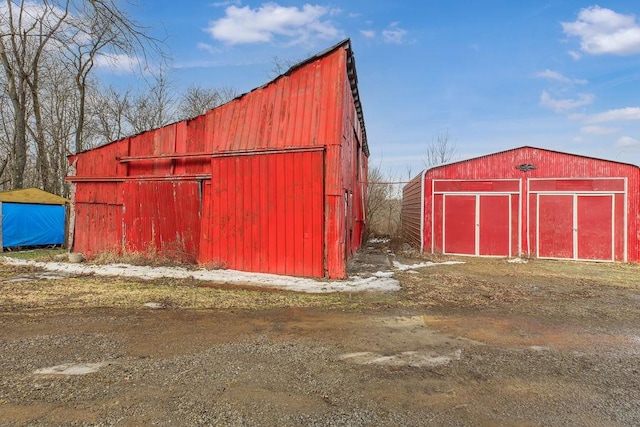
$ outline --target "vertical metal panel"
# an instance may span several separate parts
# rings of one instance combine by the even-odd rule
[[[322,255],[323,237],[322,229],[323,217],[322,209],[316,209],[322,204],[323,194],[322,176],[323,172],[322,151],[274,154],[257,156],[223,157],[212,159],[212,170],[216,179],[212,179],[205,202],[203,218],[211,222],[202,226],[204,231],[199,261],[203,263],[213,263],[233,269],[303,276],[322,277],[324,264]]]
[[[510,249],[511,241],[511,216],[510,195],[480,195],[478,198],[479,208],[479,218],[477,218],[479,231],[478,238],[478,255],[485,256],[509,256],[511,251]]]
[[[417,247],[423,247],[422,224],[424,215],[423,210],[424,203],[423,196],[424,174],[422,173],[412,179],[403,189],[403,194],[401,210],[401,220],[403,235],[404,239],[409,243]]]
[[[574,195],[539,195],[537,202],[538,207],[536,221],[538,229],[538,248],[537,252],[539,257],[550,258],[574,258],[575,254],[574,249]]]
[[[476,219],[477,215],[476,210],[477,205],[476,196],[452,195],[444,195],[444,252],[450,254],[457,254],[476,255],[477,251],[476,246]]]
[[[577,248],[577,258],[580,259],[614,261],[614,218],[615,213],[613,199],[614,195],[584,195],[582,196],[577,196],[577,222],[576,226]]]
[[[124,184],[124,198],[125,212],[123,220],[124,228],[124,243],[126,251],[139,252],[156,252],[165,257],[187,261],[194,261],[199,243],[200,215],[200,208],[199,183],[187,181],[174,182],[166,181],[153,181],[151,182],[128,182]]]
[[[520,222],[520,231],[521,251],[536,256],[537,217],[536,196],[530,196],[529,188],[530,180],[551,178],[559,179],[557,183],[545,182],[546,185],[559,186],[585,185],[590,187],[578,191],[618,191],[619,182],[623,180],[608,180],[607,178],[621,178],[626,181],[627,198],[625,204],[619,195],[615,197],[616,206],[622,204],[621,209],[615,208],[616,214],[614,229],[618,230],[614,239],[616,248],[620,248],[619,241],[625,241],[627,250],[619,256],[616,249],[616,260],[625,259],[636,262],[640,260],[639,256],[638,221],[640,202],[640,169],[632,165],[530,147],[523,147],[430,169],[426,173],[426,182],[436,179],[483,180],[494,179],[522,179],[522,195],[518,209],[521,213]],[[426,228],[430,229],[433,223],[429,209],[425,215]],[[425,202],[428,206],[433,198],[430,186],[426,185],[429,190],[425,196]],[[516,166],[529,164],[536,168],[526,171],[519,170]],[[622,231],[620,223],[627,223]]]
[[[107,253],[122,254],[122,227],[123,209],[122,205],[113,205],[101,203],[75,203],[76,215],[76,232],[74,238],[74,251],[83,253],[86,257],[90,258],[100,253]]]

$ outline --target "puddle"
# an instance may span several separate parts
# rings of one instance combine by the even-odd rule
[[[349,353],[341,355],[339,359],[347,362],[362,365],[376,365],[398,367],[402,366],[417,367],[434,367],[448,364],[453,360],[460,360],[462,354],[462,350],[457,350],[453,352],[443,355],[434,352],[414,351],[406,351],[390,355],[386,355],[373,352],[365,352]]]
[[[34,372],[34,374],[39,375],[84,375],[96,372],[101,368],[109,364],[106,362],[101,362],[97,363],[88,363],[72,364],[74,363],[65,364],[39,369]]]

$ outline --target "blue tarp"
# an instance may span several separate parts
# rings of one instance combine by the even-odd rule
[[[3,202],[2,207],[2,247],[30,246],[64,244],[65,219],[65,207],[60,205],[27,204]]]

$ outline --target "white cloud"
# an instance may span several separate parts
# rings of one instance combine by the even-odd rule
[[[568,54],[575,60],[579,60],[582,56],[579,52],[573,51],[569,51]]]
[[[619,128],[614,128],[592,125],[590,126],[585,126],[580,129],[581,133],[593,135],[607,135],[615,133],[619,131]]]
[[[586,54],[595,55],[609,54],[618,55],[631,55],[640,53],[640,27],[634,15],[625,15],[617,13],[612,10],[598,6],[592,6],[580,10],[576,22],[563,22],[562,26],[565,34],[580,38],[580,50]]]
[[[623,122],[624,121],[633,121],[637,120],[640,121],[640,107],[625,107],[627,108],[614,109],[604,112],[591,115],[585,120],[589,123]]]
[[[141,60],[136,57],[123,54],[112,54],[108,55],[98,55],[95,59],[95,67],[100,68],[107,69],[117,74],[127,74],[135,72],[139,70],[141,66]]]
[[[617,140],[615,144],[617,148],[636,148],[640,147],[640,140],[638,139],[627,136],[622,136]]]
[[[197,44],[197,48],[205,51],[212,55],[221,53],[223,51],[222,50],[211,45],[206,43],[200,43],[202,42],[198,43]]]
[[[547,91],[543,91],[540,100],[540,104],[550,108],[557,112],[567,112],[574,109],[591,104],[596,97],[592,94],[579,94],[577,99],[554,99]]]
[[[322,18],[337,13],[335,9],[331,9],[323,6],[306,4],[300,8],[296,7],[286,7],[273,3],[267,3],[253,10],[248,6],[243,7],[231,6],[225,9],[226,16],[210,23],[206,31],[215,39],[231,44],[265,43],[270,42],[277,36],[281,36],[291,39],[296,43],[318,38],[323,39],[334,39],[342,36],[341,31],[335,27],[333,23]]]
[[[364,37],[369,38],[375,38],[376,34],[376,32],[372,30],[360,30],[360,32]]]
[[[406,35],[407,35],[407,31],[398,27],[398,22],[392,22],[389,27],[382,32],[384,42],[394,44],[402,44]]]
[[[566,84],[574,84],[583,85],[589,82],[584,79],[580,79],[570,78],[565,76],[558,72],[547,69],[541,72],[536,73],[533,77],[540,78],[555,81]]]

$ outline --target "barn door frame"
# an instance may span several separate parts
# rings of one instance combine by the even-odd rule
[[[603,189],[584,191],[569,189],[565,191],[551,190],[530,189],[529,194],[535,197],[535,233],[529,228],[529,242],[535,234],[535,243],[536,257],[542,259],[553,259],[598,262],[615,262],[617,253],[620,247],[616,245],[619,220],[622,216],[622,261],[627,263],[628,245],[628,190],[626,177],[606,177],[602,178],[531,178],[529,182],[548,182],[553,181],[568,182],[575,181],[586,182],[591,181],[610,182],[612,185],[604,185]],[[594,197],[603,196],[611,198],[611,259],[580,258],[579,241],[580,232],[579,227],[579,199],[583,197]],[[572,244],[572,257],[566,258],[540,255],[540,196],[561,196],[572,197],[572,224],[571,228]],[[617,196],[621,195],[623,199],[623,207],[620,213],[620,207],[616,208]],[[527,216],[531,219],[531,207],[527,206]],[[527,196],[527,205],[531,197]],[[615,182],[621,183],[616,187]]]
[[[456,255],[461,255],[485,257],[497,257],[512,256],[513,252],[513,241],[514,231],[519,233],[519,230],[514,230],[512,224],[514,215],[512,205],[512,193],[443,193],[442,231],[442,248],[443,254]],[[446,201],[448,197],[462,197],[472,197],[475,199],[474,216],[474,254],[468,254],[452,252],[447,252],[446,241]],[[508,255],[493,255],[481,254],[481,207],[482,199],[488,197],[506,197],[508,200],[508,224],[509,228],[508,237]]]
[[[436,231],[440,231],[439,242],[442,253],[454,255],[489,257],[509,257],[519,255],[522,251],[522,208],[523,196],[521,179],[503,178],[505,179],[482,179],[478,180],[448,179],[432,180],[431,215],[431,249],[433,254],[436,250]],[[480,231],[481,227],[480,220],[481,198],[486,197],[493,197],[495,196],[508,197],[509,219],[509,242],[508,255],[487,255],[480,254],[480,246],[481,242]],[[470,196],[475,197],[474,248],[474,254],[463,254],[447,252],[445,226],[446,216],[445,199],[451,196]],[[436,222],[436,197],[441,197],[441,207],[437,210],[441,215],[441,220]],[[476,189],[481,187],[487,187],[486,191],[469,191],[469,188]],[[513,205],[517,200],[517,208]]]

